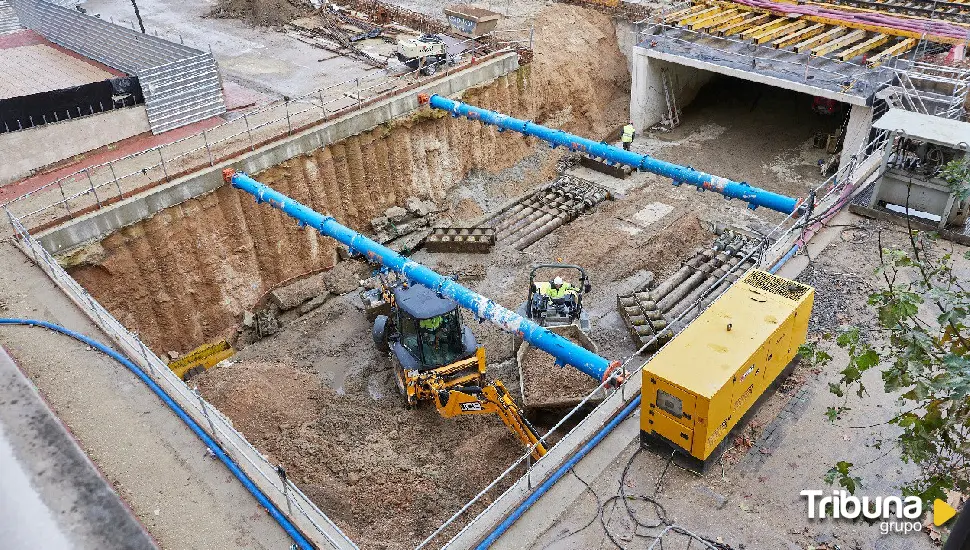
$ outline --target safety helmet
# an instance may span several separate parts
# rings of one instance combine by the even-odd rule
[[[564,281],[563,280],[560,276],[556,276],[553,281],[554,286],[558,286],[557,287],[562,285]]]

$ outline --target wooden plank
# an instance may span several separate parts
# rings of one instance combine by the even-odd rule
[[[770,18],[770,14],[759,14],[744,20],[738,23],[726,26],[726,27],[716,29],[716,34],[723,36],[727,36],[735,34],[744,30],[760,24],[766,21]]]
[[[686,17],[680,18],[677,22],[678,26],[683,26],[687,24],[701,19],[707,15],[715,13],[723,9],[719,6],[711,7],[701,11],[697,12]]]
[[[716,34],[721,30],[729,27],[741,22],[746,18],[752,16],[748,12],[738,11],[738,12],[713,26],[705,29],[705,31],[712,34]]]
[[[835,27],[817,36],[808,39],[795,45],[793,49],[796,53],[801,53],[805,51],[810,50],[818,45],[843,35],[849,30],[845,27]]]
[[[876,66],[888,59],[906,52],[914,47],[917,43],[917,39],[913,38],[907,38],[890,47],[869,59],[868,65],[872,67]]]
[[[783,48],[824,32],[827,27],[822,24],[814,24],[814,25],[796,32],[779,38],[772,42],[772,46],[775,48]]]
[[[691,24],[688,27],[693,30],[703,30],[714,26],[726,20],[730,19],[738,14],[738,10],[734,9],[727,10],[705,19]]]
[[[888,42],[889,36],[882,34],[878,34],[862,43],[845,50],[838,55],[842,61],[848,61]]]
[[[768,21],[768,22],[746,30],[740,33],[740,37],[745,40],[751,37],[752,35],[757,34],[762,31],[773,29],[784,25],[787,20],[786,18],[779,18]]]
[[[862,30],[855,30],[846,35],[815,47],[811,50],[812,56],[823,56],[831,52],[856,43],[866,38],[866,31]]]
[[[795,21],[794,23],[790,23],[781,27],[756,34],[751,37],[756,44],[761,44],[780,36],[788,34],[808,26],[810,22],[804,21]]]
[[[688,8],[676,11],[672,13],[665,16],[663,20],[664,23],[669,23],[677,20],[678,18],[690,15],[698,12],[709,7],[705,4],[698,4]]]

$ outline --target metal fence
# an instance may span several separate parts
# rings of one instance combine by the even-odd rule
[[[276,506],[287,512],[289,517],[305,536],[320,548],[353,549],[358,548],[292,481],[283,478],[273,464],[246,440],[245,436],[233,428],[231,421],[179,378],[134,334],[129,331],[102,306],[58,264],[56,260],[33,238],[16,217],[7,212],[9,220],[13,227],[15,240],[24,253],[36,263],[67,296],[110,337],[123,353],[139,366],[150,377],[220,444],[223,449]]]
[[[479,51],[476,41],[469,39],[474,48],[466,51],[466,58],[447,71],[442,70],[431,76],[424,76],[417,70],[394,76],[375,74],[338,83],[295,98],[285,98],[249,112],[217,126],[172,142],[77,171],[9,201],[3,205],[27,227],[33,229],[46,226],[101,208],[184,174],[218,163],[282,137],[360,109],[374,102],[433,79],[442,78],[469,67]],[[527,39],[503,30],[502,41],[512,45]],[[513,46],[476,59],[477,63],[512,52]],[[522,29],[518,34],[527,37],[531,29]],[[449,61],[438,62],[445,68]]]
[[[221,87],[211,85],[219,80],[218,66],[211,54],[161,38],[122,27],[45,0],[10,0],[23,25],[39,33],[52,42],[131,75],[137,75],[143,88],[150,125],[155,134],[225,112],[225,107]],[[188,108],[187,114],[179,114],[182,108]]]

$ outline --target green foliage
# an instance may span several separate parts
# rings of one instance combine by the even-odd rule
[[[970,197],[970,165],[967,161],[953,160],[946,164],[941,171],[940,175],[947,183],[956,196],[962,200]]]
[[[829,392],[844,399],[843,406],[829,407],[825,414],[831,422],[850,409],[850,399],[862,399],[868,394],[863,375],[873,369],[879,370],[884,391],[898,396],[899,412],[884,423],[898,427],[899,434],[889,440],[898,447],[903,460],[918,466],[919,476],[903,484],[903,493],[927,499],[945,498],[945,490],[970,491],[970,325],[970,284],[953,274],[953,258],[949,253],[933,253],[934,236],[912,231],[910,238],[911,250],[885,249],[881,251],[882,266],[876,272],[884,277],[884,285],[869,296],[869,304],[876,308],[879,327],[886,338],[876,346],[862,338],[857,327],[838,334],[836,344],[848,353],[849,359],[837,382],[829,384]],[[859,478],[851,477],[852,463],[838,462],[824,477],[828,483],[837,483],[851,492],[860,484]],[[832,359],[813,350],[807,350],[802,356],[823,365]],[[970,259],[970,251],[963,256]]]

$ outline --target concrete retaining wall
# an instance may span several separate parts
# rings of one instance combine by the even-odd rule
[[[682,109],[692,101],[703,86],[712,80],[714,73],[649,57],[643,47],[633,47],[632,78],[630,111],[632,120],[637,131],[641,132],[658,123],[666,116],[667,108],[662,79],[662,71],[666,70],[672,86],[677,107]]]
[[[164,209],[201,195],[211,192],[223,185],[222,170],[228,168],[254,174],[287,160],[372,129],[418,109],[418,93],[454,96],[467,89],[488,83],[518,69],[518,55],[511,52],[490,59],[452,75],[374,104],[361,111],[357,111],[247,153],[230,162],[222,163],[155,188],[145,193],[73,220],[62,226],[43,232],[38,237],[45,248],[52,253],[61,252],[87,242],[99,240],[121,228],[150,217]]]
[[[40,168],[150,130],[145,105],[114,110],[99,114],[36,127],[21,131],[0,134],[0,186],[28,177]]]

